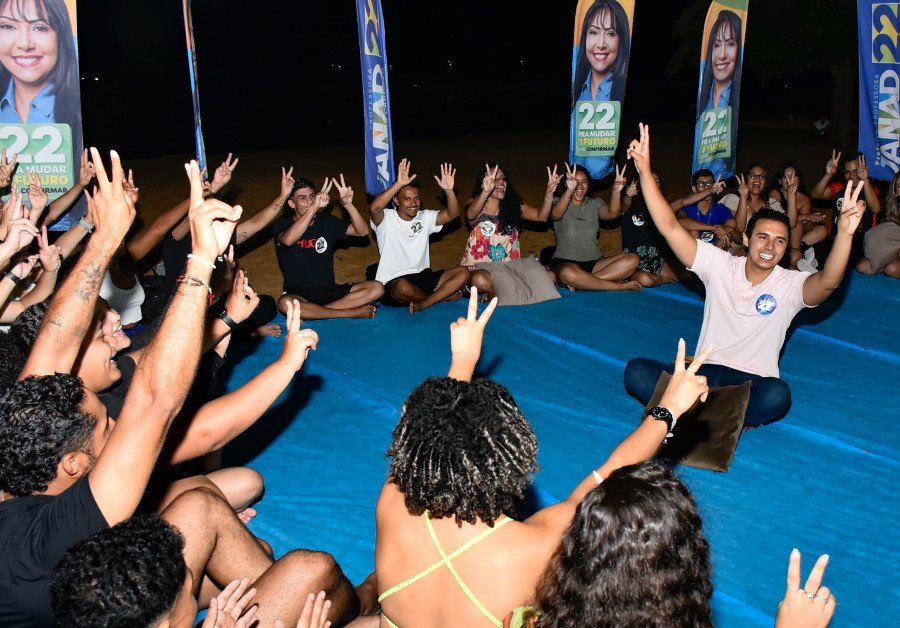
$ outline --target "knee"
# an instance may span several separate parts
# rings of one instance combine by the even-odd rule
[[[297,296],[289,294],[285,294],[278,298],[277,305],[278,309],[282,314],[286,314],[288,304]]]
[[[634,272],[639,267],[640,261],[640,256],[634,252],[622,253],[622,260],[624,264],[631,268],[631,272]]]
[[[575,265],[570,263],[566,263],[558,266],[555,269],[556,275],[561,283],[568,284],[576,280],[579,273],[583,271]]]
[[[893,261],[888,264],[884,267],[883,272],[888,277],[897,279],[900,278],[900,261]]]
[[[243,508],[255,502],[262,494],[264,490],[264,478],[260,473],[253,469],[246,467],[234,468],[234,473],[230,475],[228,483],[228,491],[226,492],[224,487],[220,487],[226,495],[233,508]]]
[[[484,293],[492,292],[492,283],[490,273],[484,270],[476,270],[471,273],[469,281],[470,285],[476,288],[479,292]]]
[[[186,524],[191,526],[191,522],[208,521],[221,516],[234,517],[234,512],[230,505],[217,493],[211,488],[201,487],[186,491],[174,499],[161,513],[162,518],[178,527]]]
[[[286,565],[292,573],[303,574],[304,579],[315,582],[319,588],[327,592],[338,587],[343,580],[343,572],[334,557],[326,552],[303,550],[292,550],[280,558],[278,562]]]
[[[366,282],[368,284],[366,288],[367,299],[371,302],[373,302],[381,297],[384,293],[384,286],[381,282],[377,281]]]
[[[414,295],[414,286],[408,281],[404,279],[397,279],[390,283],[387,288],[392,298],[397,301],[404,302],[408,302]]]
[[[874,274],[871,264],[870,260],[867,258],[863,258],[857,262],[856,267],[857,271],[863,274],[870,275]]]

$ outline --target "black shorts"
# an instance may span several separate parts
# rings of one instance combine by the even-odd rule
[[[284,294],[297,295],[308,302],[319,305],[326,305],[334,302],[346,296],[351,290],[353,284],[336,284],[331,286],[319,287],[284,286]]]
[[[549,266],[550,270],[555,270],[556,267],[564,263],[573,263],[588,273],[592,273],[595,265],[602,258],[586,261],[579,261],[553,257],[550,261]]]
[[[384,293],[380,300],[385,305],[395,307],[406,307],[407,304],[401,303],[392,298],[390,294],[390,288],[393,283],[401,279],[408,281],[427,294],[433,294],[445,270],[435,271],[429,268],[427,268],[417,273],[400,276],[388,281],[385,286]]]

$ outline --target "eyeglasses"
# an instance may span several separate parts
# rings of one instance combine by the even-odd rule
[[[766,174],[764,173],[754,173],[752,172],[748,174],[748,178],[752,180],[766,180]]]
[[[697,181],[694,186],[698,188],[699,189],[706,189],[710,188],[714,186],[714,182],[712,181]]]

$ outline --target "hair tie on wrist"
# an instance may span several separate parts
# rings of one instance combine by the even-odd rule
[[[216,265],[212,262],[211,262],[193,254],[188,254],[187,257],[189,259],[194,259],[204,264],[209,266],[210,268],[215,269]]]

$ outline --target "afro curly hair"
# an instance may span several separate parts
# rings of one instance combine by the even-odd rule
[[[389,478],[404,495],[406,507],[411,514],[420,515],[427,509],[433,518],[454,517],[457,522],[475,523],[480,520],[492,525],[501,514],[514,515],[514,499],[522,497],[537,467],[537,441],[532,427],[522,414],[508,390],[500,384],[487,380],[464,382],[445,377],[427,379],[412,391],[405,403],[387,455],[390,459]]]
[[[132,518],[93,535],[73,545],[54,570],[51,577],[51,599],[55,618],[59,626],[86,626],[109,628],[157,625],[173,608],[184,585],[187,571],[182,552],[184,540],[178,530],[155,514],[144,514]]]

